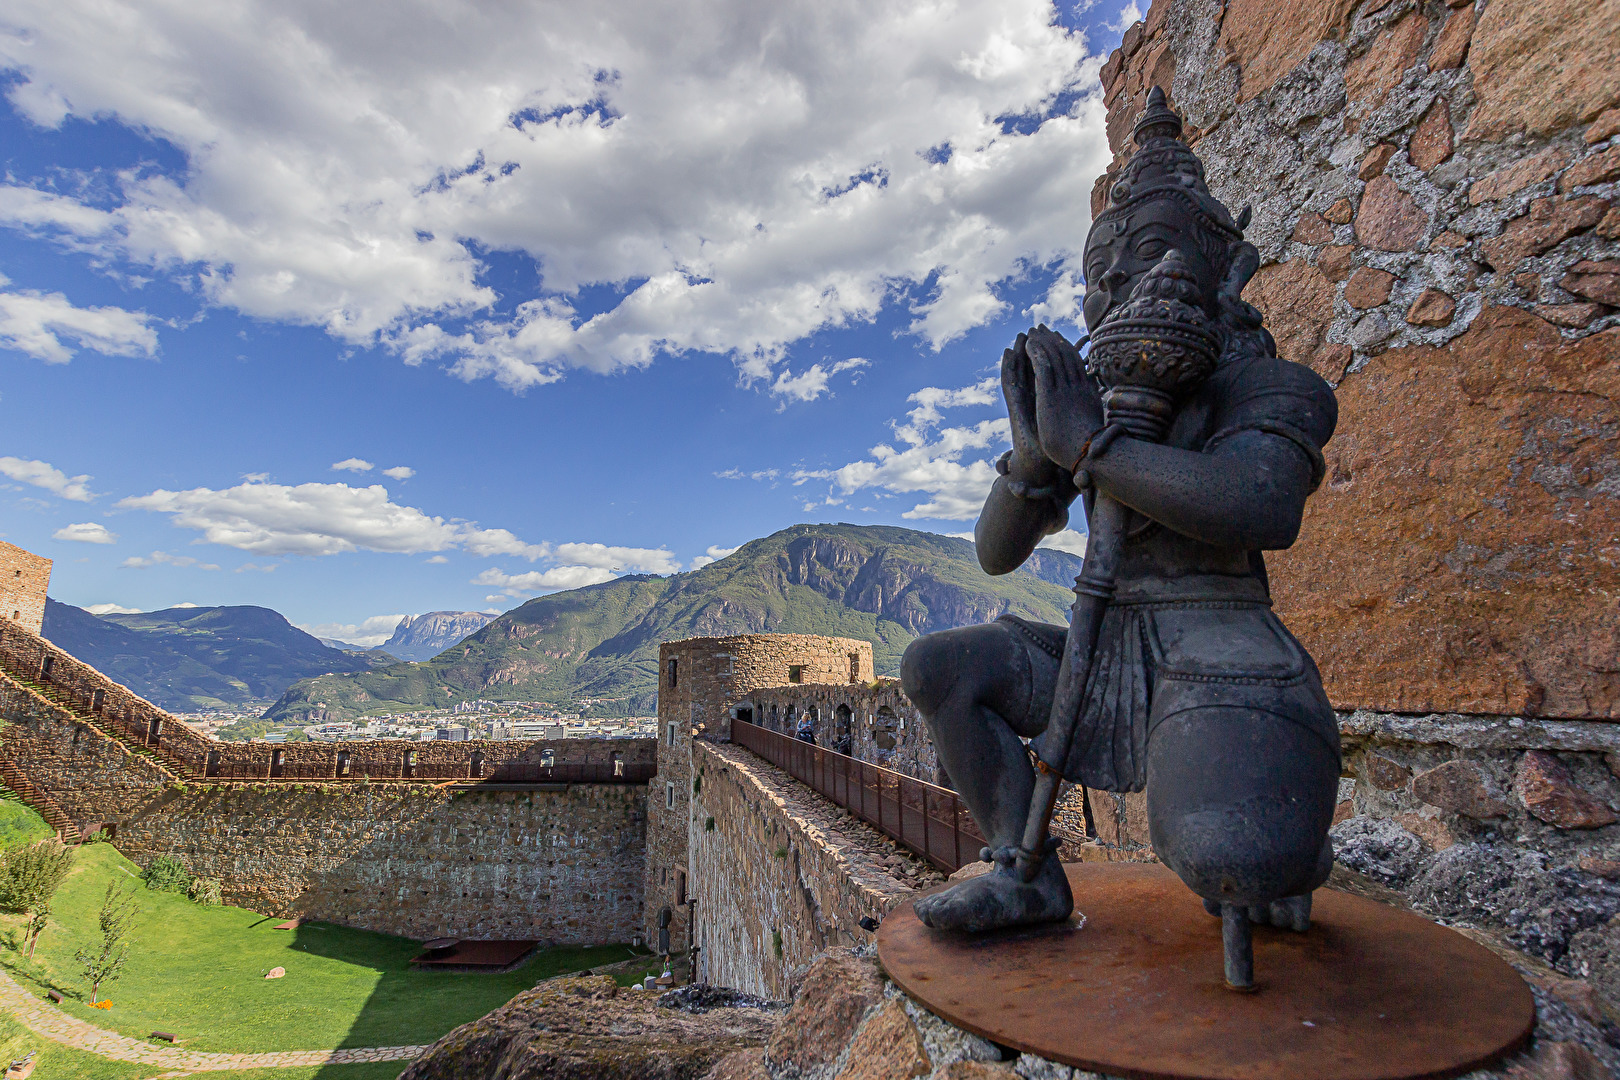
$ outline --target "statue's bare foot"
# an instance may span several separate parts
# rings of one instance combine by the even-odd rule
[[[1263,905],[1254,905],[1247,908],[1247,915],[1251,923],[1291,929],[1297,932],[1304,932],[1309,929],[1312,906],[1312,893],[1282,898]],[[1221,915],[1221,903],[1206,898],[1203,902],[1206,911],[1215,916]]]
[[[929,927],[976,933],[1013,926],[1061,921],[1068,918],[1074,907],[1073,897],[1061,863],[1054,853],[1046,857],[1033,882],[1023,883],[1013,866],[999,864],[990,872],[961,882],[944,891],[917,901],[915,910],[920,920]]]

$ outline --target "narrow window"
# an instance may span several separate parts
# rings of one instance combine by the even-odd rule
[[[801,683],[803,680],[803,665],[790,665],[788,669],[788,681],[791,683]]]
[[[675,658],[670,658],[667,663],[668,686],[672,689],[676,687],[678,682],[678,660]]]
[[[671,782],[666,782],[666,808],[672,810],[675,808],[675,785]]]
[[[407,750],[404,756],[403,769],[403,773],[406,778],[414,778],[416,769],[418,762],[418,752],[415,750]]]
[[[337,755],[337,760],[336,773],[338,777],[345,777],[349,775],[350,767],[350,753],[347,751],[339,751]]]
[[[481,778],[482,776],[484,755],[482,751],[475,751],[471,756],[469,768],[469,776],[473,778]]]
[[[686,884],[686,875],[684,870],[677,869],[675,872],[675,901],[677,905],[684,905],[687,901]]]
[[[619,752],[615,752],[612,757],[613,765],[613,774],[616,778],[625,776],[623,754]]]
[[[218,775],[220,762],[220,752],[216,750],[208,751],[205,761],[205,776],[214,776]]]
[[[856,683],[860,681],[860,653],[848,653],[849,669],[849,683]]]
[[[542,767],[550,769],[555,767],[555,751],[550,748],[545,748],[542,752],[541,763]]]
[[[91,712],[99,714],[104,710],[106,692],[102,689],[97,689],[92,692],[91,705]]]
[[[272,751],[272,756],[270,768],[270,776],[273,778],[280,777],[284,774],[285,750],[278,748]]]
[[[677,725],[674,721],[667,723],[667,745],[673,748],[676,744],[676,737]]]
[[[40,681],[44,682],[48,682],[51,677],[54,664],[54,657],[50,655],[45,655],[41,661],[40,676]]]

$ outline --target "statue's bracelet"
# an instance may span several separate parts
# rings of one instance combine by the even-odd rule
[[[1093,481],[1090,471],[1084,467],[1087,462],[1099,458],[1117,438],[1127,433],[1124,426],[1116,423],[1108,424],[1086,441],[1071,471],[1075,485],[1079,490],[1084,490],[1092,486]]]

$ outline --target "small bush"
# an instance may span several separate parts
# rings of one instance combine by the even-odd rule
[[[164,891],[187,892],[192,885],[192,876],[180,861],[169,856],[158,856],[152,860],[141,876],[147,887],[155,891]]]
[[[107,842],[109,839],[104,829],[102,829],[83,837],[82,844],[86,845],[90,845]]]
[[[788,854],[788,848],[785,846],[779,846],[774,853],[775,857],[779,859],[785,859]]]
[[[203,877],[195,877],[187,888],[187,897],[197,903],[204,906],[219,906],[222,902],[222,884],[218,879]]]

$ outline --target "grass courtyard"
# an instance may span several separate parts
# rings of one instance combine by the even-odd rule
[[[149,891],[138,879],[139,869],[107,843],[81,846],[31,962],[20,954],[21,916],[0,916],[0,965],[40,998],[53,988],[68,997],[62,1009],[97,1026],[144,1040],[154,1029],[176,1033],[185,1049],[236,1053],[425,1044],[502,1004],[547,976],[628,959],[636,955],[628,946],[564,947],[543,951],[515,971],[499,974],[418,971],[407,963],[420,947],[409,939],[311,922],[291,931],[272,929],[281,920],[226,906],[202,907],[177,893]],[[93,1008],[74,953],[97,940],[97,914],[109,880],[133,892],[141,908],[133,933],[130,957],[121,979],[102,988],[112,1008]],[[36,1037],[14,1019],[0,1014],[0,1055],[12,1059],[40,1047],[38,1077],[123,1080],[151,1074],[149,1069],[86,1055]],[[396,1076],[404,1063],[229,1073],[244,1080],[373,1080]],[[0,803],[0,845],[33,839],[27,821],[11,822],[18,804]],[[278,965],[287,971],[282,979],[266,980],[265,973]]]

